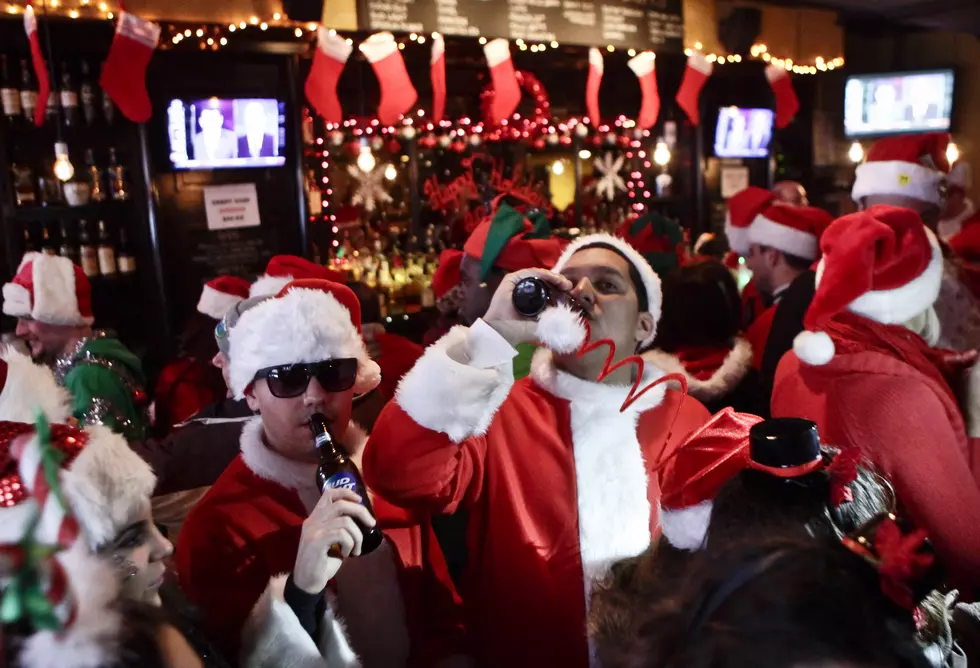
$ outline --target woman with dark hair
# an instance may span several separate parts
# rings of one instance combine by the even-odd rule
[[[752,368],[752,349],[749,342],[739,336],[741,320],[741,303],[736,283],[729,270],[718,261],[709,259],[682,266],[670,272],[664,280],[662,315],[653,349],[643,353],[643,359],[669,373],[681,373],[687,378],[689,394],[700,401],[713,413],[730,405],[738,411],[756,412],[761,395],[757,374]]]

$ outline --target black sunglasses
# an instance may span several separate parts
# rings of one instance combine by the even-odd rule
[[[315,377],[324,391],[329,393],[342,392],[350,389],[355,383],[358,366],[357,360],[353,358],[344,358],[318,362],[283,365],[265,368],[258,371],[255,376],[255,380],[265,378],[271,394],[279,398],[291,398],[299,396],[305,392],[311,379]]]

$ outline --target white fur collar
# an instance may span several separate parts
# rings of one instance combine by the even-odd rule
[[[600,412],[611,411],[618,412],[629,393],[631,385],[611,385],[580,379],[555,367],[553,354],[550,350],[542,348],[535,352],[532,362],[530,374],[536,384],[557,397],[568,400],[573,404],[586,404]],[[626,409],[623,413],[635,415],[651,409],[661,404],[666,392],[666,383],[661,383],[644,394]],[[646,363],[644,371],[644,385],[654,381],[666,374],[652,363]]]
[[[733,347],[722,364],[708,380],[700,380],[690,375],[676,356],[658,349],[649,350],[643,354],[644,360],[653,364],[667,373],[679,373],[684,375],[687,380],[689,394],[700,401],[704,402],[716,400],[726,395],[737,387],[745,377],[752,365],[753,353],[750,343],[742,338],[737,338]]]

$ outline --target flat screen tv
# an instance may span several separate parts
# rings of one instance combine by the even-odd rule
[[[716,156],[722,158],[763,158],[768,156],[773,124],[773,111],[769,109],[730,107],[722,107],[719,111],[714,144]]]
[[[168,106],[167,113],[170,159],[174,169],[185,170],[268,167],[285,165],[285,104],[275,99],[259,98],[218,99],[213,98],[190,100],[173,99]]]
[[[934,131],[948,131],[950,127],[955,77],[952,68],[898,73],[853,75],[848,77],[845,88],[845,108],[844,112],[845,134],[849,137],[861,137]]]

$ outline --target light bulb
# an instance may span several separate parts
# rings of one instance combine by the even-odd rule
[[[583,149],[579,151],[578,156],[581,160],[587,160],[591,158],[591,151],[590,151],[586,149]]]
[[[855,141],[851,145],[848,151],[848,157],[851,161],[853,163],[857,164],[862,162],[864,158],[864,149],[860,142]]]
[[[361,147],[359,154],[356,161],[358,167],[361,171],[366,173],[372,171],[376,165],[376,160],[369,147],[365,145]]]
[[[663,139],[657,142],[653,155],[654,162],[659,166],[664,167],[670,162],[671,156],[670,151]]]
[[[388,164],[385,170],[385,178],[389,181],[394,181],[397,177],[397,170],[393,164]]]
[[[564,163],[560,160],[556,160],[552,165],[551,172],[556,176],[561,176],[564,172]]]
[[[951,141],[947,147],[946,152],[947,162],[951,165],[957,161],[960,156],[960,152],[957,145]]]
[[[54,173],[56,177],[62,182],[66,182],[72,178],[74,174],[74,168],[69,159],[68,154],[68,149],[67,144],[58,141],[55,145],[55,152]]]

